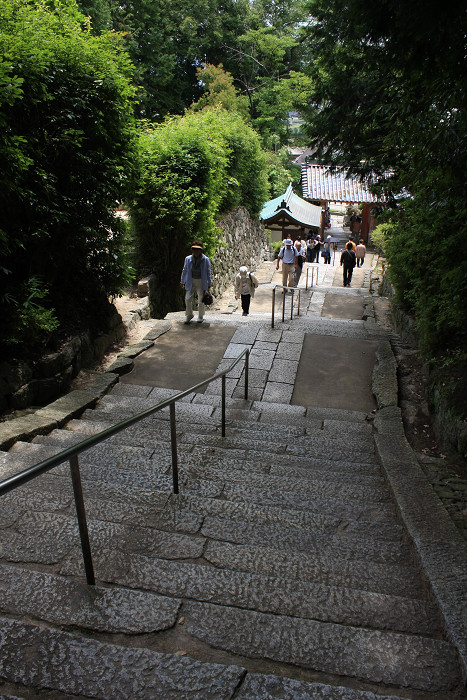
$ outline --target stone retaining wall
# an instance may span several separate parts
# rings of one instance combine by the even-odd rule
[[[34,406],[42,406],[55,399],[67,390],[72,379],[77,375],[81,368],[103,358],[111,345],[124,337],[127,329],[116,309],[111,306],[107,332],[94,338],[87,332],[69,339],[58,351],[46,354],[34,363],[20,360],[5,361],[0,364],[0,412],[4,413],[13,410],[24,409]]]
[[[268,235],[260,222],[251,218],[247,210],[242,206],[216,222],[223,232],[223,246],[219,247],[212,259],[212,266],[213,286],[211,291],[215,297],[219,296],[231,285],[240,266],[245,265],[252,271],[256,270],[264,260],[274,260],[273,250]]]

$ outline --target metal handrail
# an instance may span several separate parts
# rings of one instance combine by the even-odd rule
[[[310,268],[311,262],[307,267],[306,274],[306,278],[305,289],[308,290],[309,269],[310,270],[311,269],[312,272],[311,277],[311,283],[310,287],[313,287],[315,270],[316,270],[316,283],[318,286],[319,282],[319,267],[312,267]]]
[[[293,309],[295,292],[299,293],[298,294],[298,301],[297,316],[301,315],[300,314],[300,289],[295,287],[291,287],[280,285],[275,285],[272,290],[272,312],[271,327],[274,328],[275,320],[275,299],[276,289],[280,288],[284,291],[289,289],[292,293],[291,301],[290,320],[294,319],[293,318]],[[282,322],[284,322],[285,316],[285,300],[287,294],[283,293],[282,306]]]
[[[226,376],[245,355],[245,381],[244,398],[248,400],[248,378],[250,349],[246,347],[228,367],[199,383],[92,436],[6,479],[0,483],[0,496],[6,494],[45,473],[62,463],[69,460],[82,549],[87,583],[94,586],[95,582],[84,503],[79,467],[78,454],[100,443],[145,418],[169,406],[170,410],[172,462],[173,492],[179,494],[178,475],[178,465],[175,414],[175,403],[189,394],[198,390],[218,378],[222,378],[222,402],[221,406],[222,426],[222,437],[225,437]]]

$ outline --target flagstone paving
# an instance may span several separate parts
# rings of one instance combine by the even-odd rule
[[[164,382],[144,381],[157,359],[157,338],[151,362],[148,350],[134,360],[135,372],[124,376],[95,404],[86,397],[79,418],[72,415],[27,441],[24,426],[16,444],[0,454],[0,476],[4,479],[176,394],[183,376],[183,388],[197,383],[200,355],[191,351],[202,337],[204,352],[214,343],[217,372],[227,368],[244,348],[250,350],[247,400],[243,361],[229,371],[226,381],[226,437],[221,437],[221,379],[176,403],[180,494],[172,495],[170,413],[166,408],[79,455],[96,586],[86,585],[68,463],[63,464],[0,499],[0,698],[54,698],[248,700],[375,699],[452,700],[465,697],[467,642],[465,614],[466,545],[435,496],[406,441],[397,400],[397,382],[388,329],[377,322],[369,287],[373,255],[354,273],[353,288],[343,290],[340,265],[318,265],[300,280],[300,306],[287,294],[284,322],[280,305],[271,328],[271,288],[281,282],[273,264],[267,262],[259,269],[260,295],[245,318],[229,291],[207,315],[205,324],[185,327],[179,343],[184,313],[170,314],[164,323]],[[349,367],[349,381],[344,381],[339,366]]]

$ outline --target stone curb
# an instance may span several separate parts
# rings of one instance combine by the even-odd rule
[[[47,406],[39,409],[32,414],[0,423],[0,450],[8,450],[17,440],[29,440],[39,434],[46,434],[56,428],[61,427],[71,419],[77,417],[87,408],[94,406],[99,398],[109,391],[118,380],[118,374],[107,372],[98,375],[92,384],[85,390],[75,390],[61,397]]]
[[[377,362],[373,370],[372,381],[372,388],[377,404],[379,410],[387,406],[397,406],[398,400],[397,363],[388,340],[380,341],[376,354]]]
[[[397,376],[395,371],[396,361],[388,341],[381,343],[378,353],[379,364],[373,374],[373,390],[379,407],[374,420],[375,442],[384,472],[394,495],[395,503],[402,521],[414,545],[421,566],[426,575],[433,595],[441,612],[447,637],[457,649],[465,685],[467,681],[467,544],[452,521],[427,479],[406,438],[400,409],[397,404]],[[385,372],[380,368],[383,362],[390,368]]]

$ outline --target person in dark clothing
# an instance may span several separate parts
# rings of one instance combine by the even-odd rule
[[[315,247],[314,248],[314,258],[313,262],[319,263],[320,250],[321,248],[322,243],[320,235],[318,234],[315,239],[316,243]]]
[[[349,241],[346,246],[341,255],[340,261],[340,265],[343,266],[343,287],[350,287],[352,276],[353,270],[356,264],[356,255],[352,247],[352,243]]]

